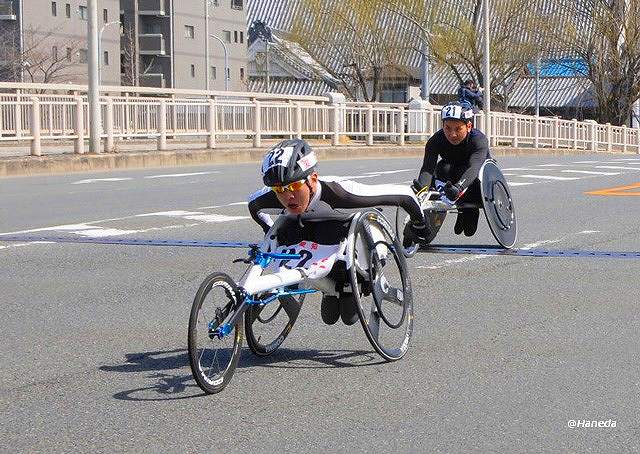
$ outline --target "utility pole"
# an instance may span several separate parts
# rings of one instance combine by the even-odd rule
[[[209,0],[204,0],[205,6],[205,68],[206,86],[206,90],[209,91],[210,89],[210,59],[209,30]]]
[[[430,96],[429,75],[430,77],[429,70],[430,70],[429,65],[430,65],[428,53],[429,53],[429,47],[425,39],[422,44],[421,69],[421,98],[424,100],[429,101]]]
[[[88,0],[88,63],[89,83],[88,100],[89,104],[90,142],[90,152],[96,153],[100,153],[101,135],[101,116],[100,103],[99,80],[99,62],[98,15],[97,0]]]

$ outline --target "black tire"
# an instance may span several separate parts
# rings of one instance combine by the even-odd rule
[[[243,324],[241,318],[236,322],[230,333],[220,339],[211,334],[212,330],[229,320],[240,303],[237,285],[229,276],[223,273],[213,273],[205,279],[198,290],[193,302],[189,321],[188,338],[188,351],[191,369],[194,378],[199,387],[207,394],[218,393],[227,386],[235,371],[241,352],[243,332]]]
[[[296,321],[305,297],[304,294],[296,296],[290,295],[280,297],[279,301],[271,303],[265,306],[253,305],[246,310],[244,320],[247,344],[252,352],[258,356],[269,356],[277,350],[287,337]]]
[[[349,272],[349,278],[360,320],[366,335],[376,352],[386,361],[394,361],[403,357],[408,349],[413,327],[413,305],[411,284],[403,249],[393,230],[381,213],[374,211],[366,211],[359,216],[352,227],[353,239],[349,252],[353,260]]]

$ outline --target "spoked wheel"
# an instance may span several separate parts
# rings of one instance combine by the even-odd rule
[[[303,294],[296,297],[292,295],[281,296],[278,301],[262,306],[253,305],[246,310],[245,315],[245,327],[247,343],[251,351],[258,356],[267,356],[275,352],[284,341],[292,329],[300,311],[305,295]]]
[[[232,326],[230,332],[220,337],[217,329],[227,323],[239,304],[237,287],[234,281],[227,275],[223,273],[213,273],[207,277],[201,285],[196,295],[192,306],[189,323],[188,338],[188,349],[190,364],[193,376],[196,382],[205,393],[218,393],[229,383],[233,375],[241,353],[243,326],[241,318]]]
[[[413,327],[413,306],[411,285],[405,258],[400,244],[392,229],[382,215],[375,211],[365,211],[352,225],[353,239],[349,253],[352,254],[353,261],[349,271],[350,281],[359,315],[364,331],[375,350],[387,361],[394,361],[402,358],[408,349]]]

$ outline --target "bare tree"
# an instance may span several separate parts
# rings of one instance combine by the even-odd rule
[[[406,46],[400,44],[396,27],[391,23],[384,7],[385,0],[329,0],[302,0],[293,18],[293,28],[291,32],[291,38],[303,47],[331,76],[340,81],[340,87],[346,96],[352,99],[361,99],[372,101],[379,99],[382,81],[387,76],[396,78],[408,73],[407,68],[403,66]]]
[[[630,117],[633,103],[640,97],[640,0],[557,0],[558,7],[566,10],[570,19],[561,27],[556,27],[554,35],[558,41],[562,43],[567,54],[575,56],[583,65],[583,75],[591,81],[594,98],[597,102],[597,120],[603,123],[607,122],[618,125],[626,123]]]
[[[151,72],[155,66],[156,60],[154,56],[146,63],[139,57],[135,31],[133,26],[125,26],[122,38],[122,78],[121,83],[125,86],[139,86],[141,77]]]
[[[80,66],[79,55],[85,44],[85,40],[80,38],[60,38],[55,35],[53,30],[44,31],[39,28],[30,27],[25,29],[22,36],[23,48],[19,48],[19,32],[17,28],[6,28],[0,32],[0,60],[4,61],[6,77],[18,82],[22,78],[25,82],[40,83],[53,83],[63,81],[73,81],[82,74]]]
[[[486,85],[483,73],[484,45],[482,17],[482,9],[485,0],[421,0],[390,0],[386,7],[411,23],[414,27],[417,44],[423,42],[428,45],[430,59],[438,66],[447,68],[461,84],[468,77],[475,79],[482,86]],[[525,74],[527,62],[533,62],[548,38],[547,23],[536,7],[540,1],[518,0],[501,0],[492,2],[492,11],[490,54],[492,97],[505,105],[517,79]],[[422,53],[421,45],[416,45],[415,50]]]

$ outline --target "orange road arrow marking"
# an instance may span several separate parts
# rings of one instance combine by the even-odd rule
[[[598,190],[587,192],[584,194],[591,195],[616,196],[640,196],[640,183],[635,183],[635,184],[624,186],[610,188]],[[632,191],[636,189],[638,191]]]

